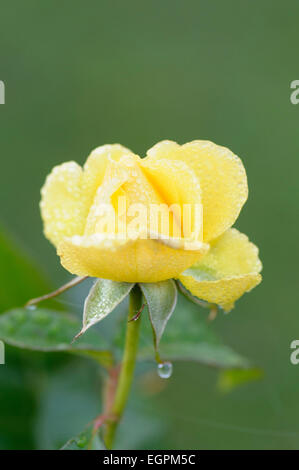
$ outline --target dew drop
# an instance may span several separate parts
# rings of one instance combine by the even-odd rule
[[[173,366],[171,362],[162,362],[158,364],[157,368],[157,372],[160,378],[162,378],[166,379],[171,377],[173,370]]]
[[[88,445],[88,440],[86,436],[82,436],[84,437],[79,437],[76,442],[78,447],[82,448],[86,447],[87,443]]]
[[[26,307],[28,310],[36,310],[37,306],[36,308],[36,305],[30,305]]]

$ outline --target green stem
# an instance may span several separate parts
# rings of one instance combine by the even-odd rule
[[[127,323],[127,327],[124,352],[119,378],[115,394],[114,401],[110,410],[111,419],[107,423],[104,438],[107,449],[112,449],[115,435],[118,425],[124,411],[128,398],[133,378],[137,353],[139,336],[140,318],[139,319]],[[129,309],[128,321],[132,319],[141,307],[142,295],[139,287],[136,285],[132,290],[130,294]]]

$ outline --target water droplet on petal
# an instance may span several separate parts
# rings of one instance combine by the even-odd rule
[[[162,378],[166,379],[171,377],[173,370],[173,366],[171,362],[162,362],[158,364],[157,368],[157,372],[160,378]]]

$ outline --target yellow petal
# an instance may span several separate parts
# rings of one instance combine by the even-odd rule
[[[82,234],[84,230],[87,216],[94,199],[96,191],[103,180],[106,170],[109,161],[113,160],[117,161],[124,155],[134,155],[129,150],[119,144],[100,146],[91,153],[86,162],[83,169],[75,162],[68,162],[53,168],[52,172],[48,176],[41,192],[42,196],[40,205],[42,217],[44,224],[44,232],[46,237],[57,247],[58,243],[65,237]]]
[[[91,152],[84,165],[83,172],[82,191],[86,200],[86,204],[89,208],[93,202],[96,191],[103,181],[109,161],[117,161],[125,155],[133,155],[133,153],[128,149],[119,144],[109,144],[98,147]]]
[[[124,218],[124,222],[130,230],[130,223],[133,224],[133,219],[136,219],[136,210],[141,207],[144,211],[146,216],[151,204],[155,204],[159,205],[162,201],[158,193],[152,186],[143,173],[139,163],[141,160],[138,156],[132,154],[124,155],[117,161],[109,159],[108,160],[104,177],[97,190],[87,218],[85,231],[85,235],[90,235],[104,232],[101,228],[105,222],[102,212],[103,204],[110,205],[110,209],[107,214],[107,221],[113,222],[110,218],[118,216],[118,211],[120,203],[118,197],[124,197],[126,204]],[[148,229],[147,218],[145,218],[143,226],[139,229],[145,234]],[[119,231],[115,223],[113,223],[108,231],[117,233]]]
[[[247,236],[234,229],[229,229],[225,233],[212,243],[210,251],[198,262],[179,276],[180,281],[193,295],[208,302],[217,304],[224,308],[225,311],[229,311],[234,306],[234,302],[244,294],[261,282],[261,277],[260,273],[262,266],[258,256],[258,249],[254,244],[249,241]]]
[[[89,236],[97,233],[102,235],[107,234],[115,234],[116,230],[116,207],[113,202],[116,196],[120,196],[122,191],[123,196],[126,197],[122,188],[123,184],[130,178],[129,170],[124,166],[113,160],[108,159],[104,176],[100,186],[97,189],[92,204],[89,209],[84,232],[84,236]]]
[[[171,141],[164,141],[157,144],[148,151],[148,156],[146,160],[167,159],[182,160],[193,170],[198,177],[202,192],[203,214],[203,239],[206,243],[217,237],[230,227],[232,226],[238,216],[241,209],[247,198],[248,193],[246,173],[241,160],[228,149],[217,145],[211,142],[197,140],[180,146],[176,143]]]
[[[141,164],[142,168],[149,180],[161,196],[169,208],[173,208],[174,217],[177,221],[177,225],[179,228],[180,236],[194,240],[203,241],[202,231],[203,227],[202,219],[203,209],[202,211],[201,191],[199,181],[195,174],[188,165],[181,161],[163,159],[157,160],[145,159]]]
[[[157,240],[145,239],[120,240],[104,238],[96,234],[88,237],[74,237],[66,239],[59,244],[58,249],[58,253],[61,258],[61,262],[64,267],[73,274],[90,276],[109,279],[116,281],[133,282],[156,282],[176,277],[187,267],[191,265],[198,259],[201,254],[199,251],[187,251],[179,249],[175,249]]]
[[[76,162],[67,162],[55,167],[48,176],[44,185],[41,191],[42,197],[40,205],[42,217],[44,224],[44,231],[47,238],[55,245],[56,245],[65,237],[83,233],[85,221],[84,219],[85,211],[85,207],[82,201],[82,192],[81,188],[82,178],[82,169]]]

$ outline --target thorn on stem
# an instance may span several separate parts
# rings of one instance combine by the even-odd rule
[[[129,320],[128,319],[128,323],[130,322],[137,321],[139,318],[145,306],[145,303],[144,303],[136,314]]]

